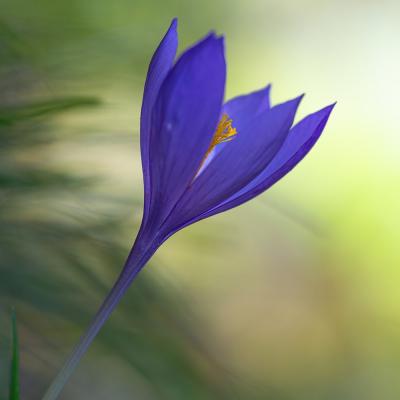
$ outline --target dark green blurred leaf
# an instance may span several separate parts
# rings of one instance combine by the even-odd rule
[[[19,347],[17,327],[16,316],[15,310],[13,309],[11,319],[12,317],[12,355],[11,364],[10,383],[10,387],[9,394],[10,392],[9,400],[19,400],[20,395],[19,376]]]
[[[73,177],[69,174],[63,172],[51,171],[41,169],[23,168],[18,169],[14,168],[13,170],[9,170],[3,169],[0,173],[0,187],[3,189],[33,189],[38,190],[49,189],[53,190],[58,187],[63,188],[81,187],[93,183],[94,179]]]

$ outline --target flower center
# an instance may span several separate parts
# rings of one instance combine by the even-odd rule
[[[237,129],[232,127],[232,121],[226,113],[224,113],[221,118],[212,139],[211,143],[204,156],[196,174],[194,180],[200,174],[204,167],[207,158],[213,150],[218,144],[224,143],[232,140],[237,133]]]
[[[212,151],[218,144],[227,142],[232,140],[237,133],[236,129],[232,127],[232,121],[226,113],[224,113],[221,118],[215,132],[210,145],[204,157],[205,160]]]

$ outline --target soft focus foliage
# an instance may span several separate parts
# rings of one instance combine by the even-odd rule
[[[138,136],[140,103],[147,64],[156,44],[174,16],[180,17],[180,49],[213,28],[227,36],[228,97],[273,83],[271,99],[275,102],[306,92],[299,116],[335,100],[339,101],[322,139],[310,156],[289,176],[255,202],[193,226],[171,239],[137,280],[101,334],[63,394],[62,399],[236,399],[335,399],[392,400],[399,398],[400,338],[399,254],[398,243],[400,239],[398,134],[400,127],[397,108],[400,27],[398,21],[400,6],[395,2],[302,0],[298,1],[158,1],[50,1],[2,0],[0,26],[0,302],[5,311],[14,305],[17,311],[21,357],[21,399],[37,400],[90,319],[123,263],[141,218],[142,191]],[[9,325],[2,314],[0,323],[1,337],[9,334]],[[0,378],[6,375],[0,357]],[[0,350],[8,346],[0,340]]]

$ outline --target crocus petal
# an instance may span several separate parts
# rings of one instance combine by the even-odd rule
[[[269,98],[270,90],[270,84],[267,87],[249,94],[239,96],[232,99],[225,103],[223,109],[223,113],[226,113],[233,121],[233,125],[238,131],[262,112],[270,108],[270,102]]]
[[[149,160],[149,151],[151,116],[154,104],[161,86],[166,76],[171,68],[175,58],[178,44],[177,29],[177,20],[174,19],[165,35],[154,54],[150,63],[144,88],[143,100],[141,113],[140,128],[141,135],[140,139],[141,145],[141,154],[144,182],[145,202],[144,219],[147,218],[149,202],[145,200],[149,198],[150,185]]]
[[[269,98],[270,90],[270,84],[268,86],[260,90],[244,95],[238,96],[230,100],[223,105],[222,114],[227,114],[233,122],[232,124],[234,128],[240,131],[263,111],[264,111],[270,108],[270,102]],[[203,171],[217,154],[222,151],[225,146],[229,145],[229,141],[224,143],[221,143],[213,149],[203,164],[199,172]]]
[[[150,213],[152,217],[151,225],[157,225],[170,211],[195,176],[211,141],[219,119],[224,93],[226,69],[224,54],[223,39],[211,34],[196,45],[184,53],[171,70],[162,85],[153,111],[150,144],[151,163],[150,168],[151,196]]]
[[[332,104],[306,117],[293,127],[283,145],[271,162],[259,175],[246,186],[215,208],[205,213],[197,220],[205,218],[230,209],[239,205],[255,197],[269,188],[283,177],[295,167],[307,154],[318,140],[323,131],[332,110],[335,104]]]
[[[175,209],[172,224],[176,223],[180,224],[215,207],[245,186],[264,170],[281,147],[289,131],[302,96],[274,107],[262,113],[256,118],[225,147],[212,161],[209,165],[193,182]]]

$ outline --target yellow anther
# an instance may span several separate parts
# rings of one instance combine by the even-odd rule
[[[210,145],[204,157],[204,160],[218,144],[227,142],[233,139],[233,138],[237,133],[236,129],[232,127],[232,121],[226,113],[224,113],[221,118],[213,137]]]

